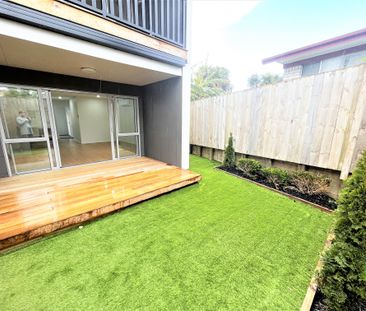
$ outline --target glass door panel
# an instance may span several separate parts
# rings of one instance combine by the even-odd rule
[[[46,125],[46,120],[41,97],[41,91],[38,89],[14,87],[0,86],[0,132],[9,174],[12,175],[52,168],[52,160],[50,156],[50,146],[48,136],[48,129]]]
[[[51,90],[50,95],[51,105],[49,109],[53,112],[55,129],[53,139],[55,149],[59,149],[59,161],[60,167],[66,167],[113,160],[111,147],[114,142],[111,138],[110,111],[110,104],[107,96],[91,93],[87,93],[72,91]]]
[[[2,88],[2,93],[0,98],[4,130],[6,139],[26,138],[35,137],[44,137],[43,127],[38,95],[38,91],[31,89],[9,88]]]
[[[136,116],[135,105],[135,100],[133,99],[127,99],[119,98],[121,99],[117,99],[118,105],[118,121],[119,133],[135,133],[138,131],[137,128]]]
[[[139,155],[138,154],[138,136],[119,136],[118,138],[119,150],[119,154],[120,158],[122,158]]]
[[[139,120],[138,107],[138,102],[136,98],[120,97],[114,97],[115,109],[115,124],[117,152],[117,158],[124,158],[128,157],[141,155],[140,146]]]
[[[48,147],[46,142],[25,142],[23,143],[15,143],[7,144],[7,152],[9,156],[10,166],[12,174],[13,175],[21,173],[50,169],[50,161],[49,156]]]

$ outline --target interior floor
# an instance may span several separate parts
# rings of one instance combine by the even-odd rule
[[[59,146],[61,158],[62,165],[63,167],[98,162],[112,160],[111,147],[111,143],[109,142],[92,143],[86,144],[82,144],[78,142],[74,139],[59,139]]]

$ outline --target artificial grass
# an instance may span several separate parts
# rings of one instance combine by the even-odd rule
[[[191,169],[202,174],[203,178],[200,183],[142,203],[88,224],[81,229],[74,229],[0,257],[0,310],[207,310],[299,310],[333,217],[318,210],[214,169],[215,163],[198,157],[191,156]]]

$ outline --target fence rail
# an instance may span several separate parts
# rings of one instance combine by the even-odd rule
[[[353,168],[358,156],[366,146],[366,65],[361,65],[340,70],[328,72],[308,77],[290,80],[275,84],[232,93],[225,95],[196,101],[191,103],[191,124],[190,143],[196,145],[219,149],[224,149],[228,137],[231,132],[234,138],[234,145],[237,152],[250,155],[340,171],[342,179],[346,178]]]

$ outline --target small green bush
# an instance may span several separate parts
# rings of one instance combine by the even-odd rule
[[[261,163],[252,159],[242,158],[238,161],[237,166],[237,168],[244,173],[244,175],[248,176],[249,177],[254,177],[260,175],[262,168],[262,167]]]
[[[290,182],[288,182],[292,185],[288,187],[296,190],[301,193],[309,195],[316,195],[325,194],[329,191],[330,179],[323,175],[306,171],[292,171],[290,174]]]
[[[228,144],[225,149],[224,153],[224,157],[223,166],[227,168],[234,168],[235,166],[235,150],[233,146],[233,137],[231,132],[228,140]]]
[[[289,172],[283,169],[274,167],[269,167],[262,170],[266,179],[269,183],[273,185],[276,189],[280,189],[288,186],[290,181],[290,176]]]
[[[331,247],[325,254],[323,258],[324,265],[318,276],[318,280],[321,292],[325,295],[327,305],[332,310],[341,311],[358,310],[356,301],[362,301],[366,302],[366,150],[362,157],[352,175],[346,182],[345,186],[340,195],[336,217],[336,222],[334,231],[335,238]]]

